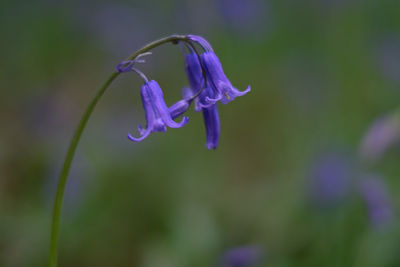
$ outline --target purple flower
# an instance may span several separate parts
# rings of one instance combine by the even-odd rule
[[[222,66],[218,58],[214,52],[210,44],[203,38],[199,36],[189,35],[189,39],[199,44],[205,51],[205,52],[201,54],[201,63],[206,73],[207,82],[213,91],[215,96],[212,98],[207,96],[204,100],[208,103],[215,103],[219,101],[224,104],[226,104],[235,99],[236,97],[245,95],[247,93],[251,90],[250,85],[245,91],[240,91],[233,87],[233,86],[223,71]]]
[[[217,56],[212,52],[206,52],[201,55],[202,65],[203,63],[204,67],[207,75],[207,79],[209,79],[209,83],[214,91],[216,96],[216,99],[207,99],[208,102],[212,102],[221,101],[221,103],[226,104],[235,99],[236,97],[246,95],[251,89],[249,85],[245,91],[240,91],[233,87],[223,71],[222,66]]]
[[[179,124],[173,120],[173,117],[177,117],[187,110],[189,106],[184,103],[185,100],[179,102],[173,105],[169,109],[164,100],[163,93],[160,87],[156,81],[152,80],[144,83],[141,89],[141,94],[142,102],[145,112],[146,119],[147,125],[145,130],[139,125],[138,129],[142,137],[136,138],[129,134],[128,133],[128,138],[133,141],[139,142],[146,138],[151,132],[166,132],[166,126],[172,128],[179,128],[184,126],[188,122],[188,118],[184,116]]]
[[[210,43],[204,38],[200,36],[196,35],[187,35],[188,39],[197,43],[206,51],[214,52],[213,51],[213,49]]]
[[[334,205],[340,202],[347,194],[349,190],[351,173],[349,163],[345,157],[339,153],[335,152],[331,152],[317,159],[311,173],[310,193],[312,201],[318,205],[327,206]]]
[[[377,228],[381,228],[385,226],[392,220],[393,216],[393,208],[390,200],[388,191],[384,182],[379,176],[375,175],[370,175],[361,182],[361,193],[366,204],[369,216],[370,222],[373,226]]]
[[[207,149],[216,149],[218,145],[220,133],[220,122],[219,117],[218,108],[217,104],[214,104],[207,108],[205,107],[201,107],[206,130],[206,145]],[[209,95],[212,94],[210,87],[206,87],[200,96],[200,100],[199,103],[203,102],[204,97]]]
[[[185,55],[185,70],[190,84],[190,88],[185,88],[184,91],[189,98],[201,92],[199,96],[195,98],[195,111],[197,112],[204,108],[209,108],[216,103],[210,103],[206,100],[213,97],[213,92],[206,88],[209,88],[209,84],[204,85],[204,78],[201,65],[198,56],[193,52]]]
[[[386,151],[394,144],[400,141],[400,121],[399,114],[395,113],[393,114],[387,115],[379,118],[375,121],[365,135],[361,143],[360,152],[361,156],[366,160],[371,161],[376,161],[383,156]]]
[[[199,96],[195,98],[195,111],[197,112],[201,110],[203,114],[204,121],[206,130],[206,145],[207,149],[216,149],[218,145],[220,133],[220,124],[217,103],[208,103],[206,99],[214,98],[214,93],[211,89],[207,82],[204,86],[204,79],[202,70],[200,62],[196,53],[191,52],[185,56],[185,70],[190,84],[190,88],[186,89],[186,96],[193,96],[200,92]]]
[[[231,28],[238,33],[245,34],[256,34],[256,32],[258,36],[264,36],[266,30],[268,30],[271,23],[271,19],[269,7],[269,2],[266,0],[218,0],[218,9],[221,16],[227,27]]]
[[[221,262],[221,267],[247,267],[254,266],[260,260],[261,256],[261,252],[259,247],[255,246],[245,246],[243,247],[238,247],[227,251],[223,256]]]

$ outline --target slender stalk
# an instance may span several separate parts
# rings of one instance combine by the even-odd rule
[[[49,267],[57,267],[57,255],[59,231],[61,212],[65,189],[71,165],[80,139],[88,121],[96,105],[111,83],[118,77],[119,73],[113,72],[97,92],[85,110],[71,140],[63,165],[60,175],[54,204],[52,221],[51,232]],[[146,52],[158,46],[169,42],[176,43],[179,41],[188,41],[185,35],[173,35],[168,37],[162,38],[151,43],[150,43],[129,56],[126,60],[132,60],[141,54]]]

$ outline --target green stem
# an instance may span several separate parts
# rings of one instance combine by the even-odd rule
[[[63,165],[59,178],[53,211],[51,233],[49,267],[57,267],[57,254],[59,231],[61,212],[64,194],[71,165],[79,142],[86,125],[96,105],[111,83],[115,80],[119,73],[113,72],[103,85],[100,88],[87,107],[75,131],[69,146]],[[173,35],[155,41],[145,46],[129,56],[126,60],[133,60],[139,55],[148,51],[158,46],[169,42],[176,43],[179,41],[188,41],[185,35]]]

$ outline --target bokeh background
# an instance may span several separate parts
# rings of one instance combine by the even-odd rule
[[[68,183],[63,212],[60,241],[59,266],[132,266],[155,267],[254,266],[326,266],[400,266],[400,228],[398,217],[400,185],[399,109],[400,85],[400,2],[396,0],[306,0],[302,1],[246,0],[187,1],[181,0],[119,1],[17,1],[3,0],[0,5],[0,89],[0,266],[47,266],[51,212],[58,175],[69,141],[84,109],[97,89],[119,62],[149,41],[174,33],[191,33],[204,36],[212,43],[231,82],[242,91],[250,83],[253,91],[227,105],[220,105],[221,127],[220,145],[215,152],[205,149],[205,132],[201,114],[189,111],[190,122],[182,129],[169,129],[167,133],[155,133],[141,143],[132,143],[125,136],[130,132],[136,134],[137,124],[145,122],[139,95],[141,80],[133,73],[121,75],[106,93],[96,109],[81,140]],[[183,67],[183,58],[179,47],[169,44],[155,50],[139,68],[162,86],[168,105],[178,100],[181,88],[188,84]],[[232,265],[239,260],[249,261],[249,265]]]

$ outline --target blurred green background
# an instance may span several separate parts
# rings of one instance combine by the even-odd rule
[[[325,0],[283,1],[277,0],[155,1],[17,1],[3,0],[0,5],[0,89],[0,119],[2,123],[0,134],[0,266],[47,266],[51,213],[59,171],[71,136],[88,102],[116,65],[133,52],[150,41],[175,33],[200,34],[210,41],[233,85],[242,90],[250,83],[253,91],[227,105],[220,105],[221,127],[220,145],[215,152],[205,149],[205,132],[201,114],[189,111],[190,122],[182,129],[168,129],[168,133],[154,133],[141,143],[132,143],[125,137],[145,120],[138,92],[142,82],[134,73],[121,75],[106,93],[94,113],[80,143],[67,186],[61,226],[59,266],[104,266],[185,267],[224,266],[220,258],[231,248],[256,245],[262,252],[257,266],[400,266],[400,227],[396,215],[399,204],[400,180],[399,147],[395,146],[376,161],[363,161],[359,152],[363,137],[375,120],[399,107],[400,85],[400,0]],[[154,50],[140,69],[162,86],[168,105],[178,100],[181,88],[188,84],[183,67],[183,58],[179,47],[169,44]],[[382,205],[387,204],[382,222],[375,222],[371,204],[360,188],[364,175],[378,175],[384,189]]]

